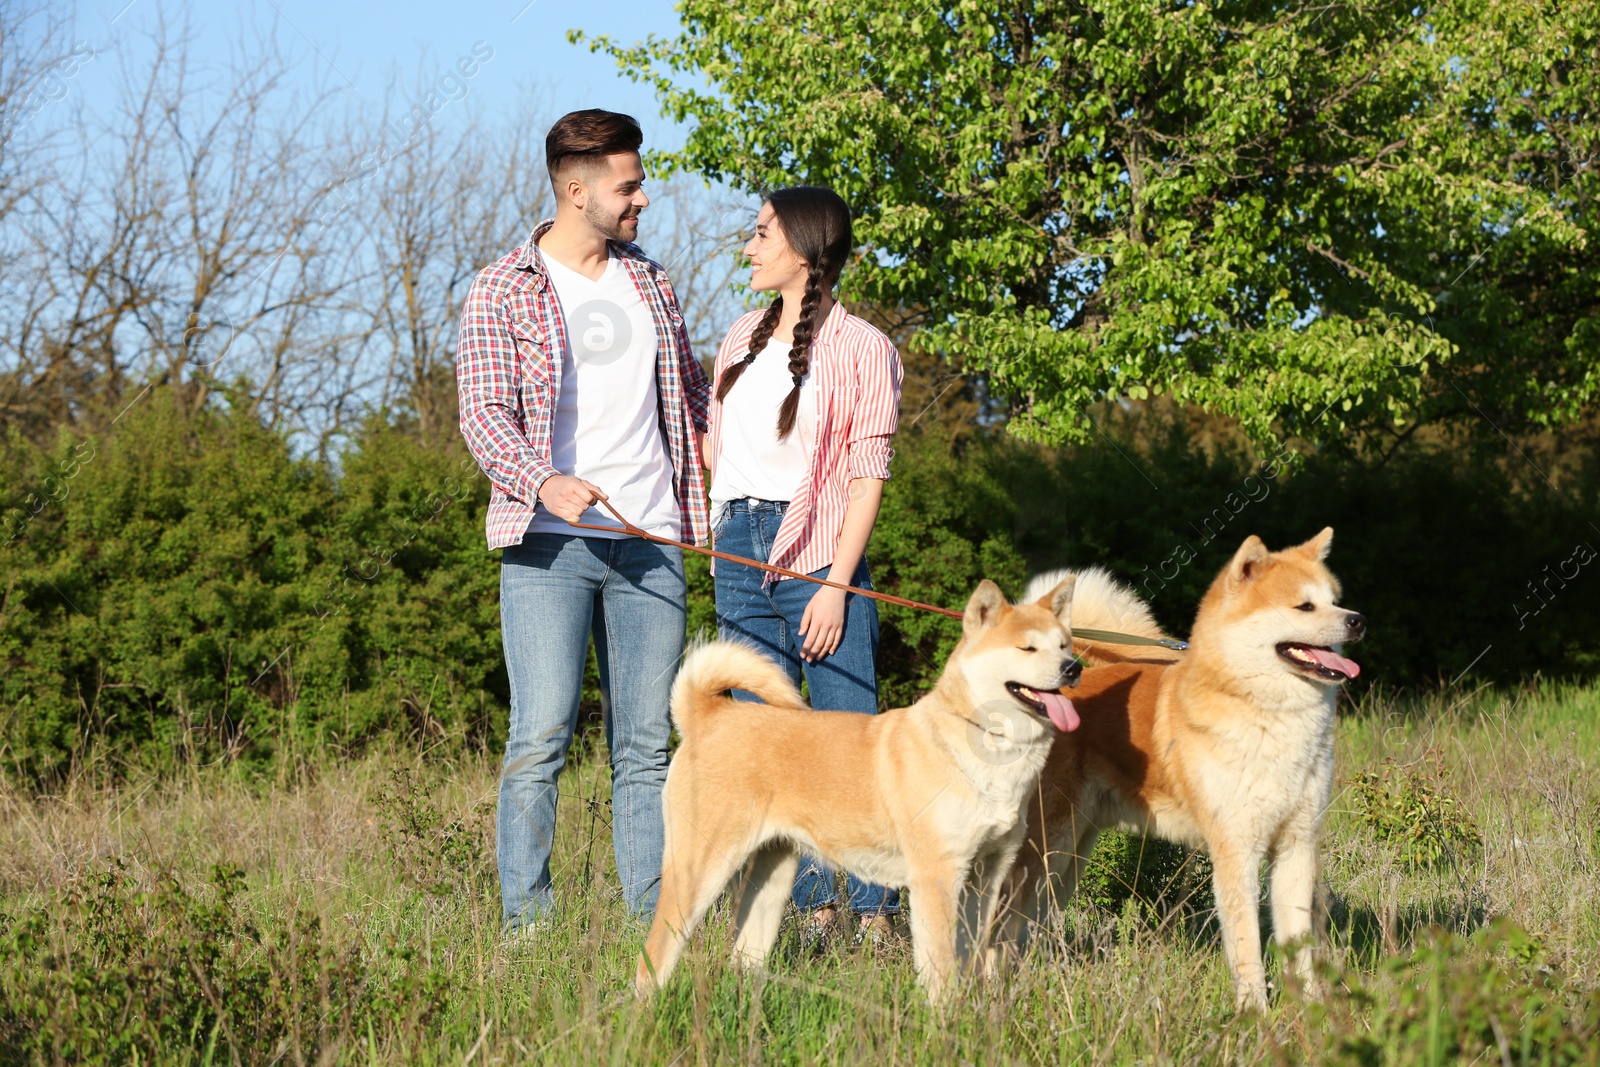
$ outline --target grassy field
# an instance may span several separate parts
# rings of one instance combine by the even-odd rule
[[[84,773],[53,797],[0,792],[0,1064],[41,1062],[174,1063],[629,1063],[1314,1063],[1595,1062],[1600,1056],[1600,783],[1600,692],[1550,686],[1518,692],[1451,692],[1420,701],[1369,695],[1339,722],[1337,790],[1323,849],[1330,918],[1324,995],[1312,1001],[1278,988],[1267,1016],[1236,1015],[1213,919],[1193,903],[1162,916],[1136,899],[1082,904],[1003,982],[972,990],[942,1018],[923,1003],[903,943],[863,954],[841,945],[817,959],[802,957],[788,929],[766,974],[742,976],[726,966],[726,918],[715,914],[668,991],[653,1004],[635,1005],[627,989],[643,930],[624,916],[615,888],[602,749],[580,745],[564,782],[555,863],[563,917],[531,945],[501,947],[492,845],[495,758],[396,751],[249,777],[230,767],[164,775]],[[1132,876],[1127,846],[1102,873],[1112,887]]]

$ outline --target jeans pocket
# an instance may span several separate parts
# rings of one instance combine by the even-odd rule
[[[725,513],[715,532],[716,545],[719,550],[747,557],[753,556],[755,515],[743,508],[736,512],[730,507]]]

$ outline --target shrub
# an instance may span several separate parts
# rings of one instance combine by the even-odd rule
[[[897,456],[869,549],[874,587],[914,600],[960,611],[981,579],[991,579],[1012,596],[1020,595],[1027,578],[1026,565],[1010,541],[1014,507],[992,472],[993,452],[982,441],[956,452],[938,435],[909,433],[896,440]],[[929,689],[961,634],[960,621],[927,612],[880,604],[883,638],[879,658],[880,703],[890,707],[907,705]]]
[[[1328,1036],[1312,1045],[1286,1047],[1285,1062],[1302,1062],[1307,1055],[1330,1067],[1491,1062],[1536,1065],[1594,1064],[1600,1056],[1600,993],[1556,972],[1544,962],[1538,940],[1504,918],[1467,937],[1435,929],[1412,953],[1387,959],[1375,976],[1333,969],[1329,976],[1336,994],[1328,1003],[1310,1008]]]
[[[1432,772],[1424,768],[1396,766],[1392,758],[1386,759],[1382,770],[1360,772],[1352,782],[1358,820],[1378,841],[1393,849],[1400,864],[1412,869],[1430,868],[1475,858],[1482,854],[1483,840],[1469,813],[1445,791],[1443,762],[1435,752]]]
[[[389,784],[375,797],[385,848],[405,881],[438,897],[472,886],[488,872],[490,858],[484,847],[485,823],[494,813],[495,803],[491,799],[478,802],[469,813],[448,819],[435,802],[428,781],[418,781],[410,768],[400,763],[392,769]]]
[[[99,740],[111,741],[119,758],[204,758],[227,750],[270,754],[288,732],[303,696],[322,680],[337,694],[352,651],[335,634],[317,629],[312,611],[325,558],[335,487],[324,468],[292,457],[283,438],[248,418],[221,409],[185,418],[165,391],[158,391],[124,418],[113,439],[75,442],[90,447],[60,500],[41,511],[1,552],[10,575],[0,650],[8,667],[0,681],[0,727],[10,764],[39,777],[57,772]],[[12,462],[35,473],[49,463],[13,440]]]
[[[1336,531],[1329,563],[1343,584],[1343,602],[1369,616],[1370,634],[1352,653],[1365,668],[1356,688],[1373,679],[1408,688],[1449,682],[1468,672],[1483,680],[1512,681],[1533,676],[1594,677],[1600,670],[1600,587],[1600,486],[1593,447],[1560,486],[1527,468],[1518,456],[1514,468],[1473,450],[1434,444],[1402,453],[1375,470],[1325,452],[1300,457],[1277,446],[1254,450],[1228,438],[1206,441],[1207,424],[1178,415],[1150,411],[1135,418],[1109,418],[1105,436],[1092,445],[1052,452],[1015,445],[992,450],[992,479],[1014,510],[1013,542],[1032,570],[1101,563],[1139,590],[1169,632],[1186,635],[1203,592],[1248,534],[1259,534],[1272,549],[1297,544],[1329,525]]]
[[[1131,905],[1143,920],[1161,922],[1177,914],[1192,918],[1210,912],[1214,906],[1211,881],[1212,869],[1207,853],[1150,836],[1113,831],[1100,834],[1081,879],[1077,896],[1078,904],[1113,915],[1123,915]]]
[[[509,693],[500,641],[497,561],[481,539],[488,487],[459,441],[431,446],[375,414],[335,464],[293,455],[285,439],[229,403],[188,415],[158,388],[103,439],[63,436],[51,450],[13,436],[0,451],[17,506],[0,517],[0,562],[9,574],[0,607],[0,765],[40,782],[58,778],[74,763],[112,758],[158,765],[224,759],[300,761],[323,746],[350,755],[386,736],[493,749],[503,742]],[[1292,465],[1286,452],[1260,453],[1175,414],[1109,418],[1099,442],[1055,453],[974,428],[905,430],[868,555],[878,589],[958,610],[982,577],[1017,595],[1031,570],[1101,563],[1141,591],[1169,631],[1186,634],[1201,593],[1241,540],[1253,531],[1278,548],[1334,525],[1333,565],[1349,603],[1369,615],[1372,635],[1356,651],[1367,679],[1417,686],[1467,673],[1504,680],[1537,673],[1583,678],[1600,670],[1600,597],[1585,594],[1596,566],[1574,546],[1600,546],[1600,479],[1576,477],[1565,490],[1469,452],[1417,449],[1371,471],[1326,454]],[[928,689],[961,633],[958,620],[884,605],[878,680],[884,706],[906,705]],[[705,560],[687,559],[689,632],[714,632],[716,618]],[[598,677],[591,653],[582,709],[599,717]]]
[[[369,954],[359,938],[335,939],[317,915],[301,910],[266,934],[240,906],[244,875],[236,868],[216,866],[207,885],[190,890],[169,876],[142,890],[120,864],[74,883],[62,897],[0,921],[0,1063],[64,1062],[109,1064],[139,1062],[153,1050],[190,1049],[207,1063],[224,1056],[237,1063],[314,1062],[326,1051],[376,1032],[414,1048],[445,1004],[445,980],[419,962],[413,950],[390,943]]]

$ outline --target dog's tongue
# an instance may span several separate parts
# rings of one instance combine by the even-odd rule
[[[1071,700],[1057,692],[1044,691],[1037,693],[1044,704],[1048,716],[1057,729],[1063,732],[1070,732],[1076,730],[1080,724],[1080,718]]]
[[[1357,677],[1361,670],[1357,663],[1336,653],[1329,649],[1310,647],[1305,650],[1322,666],[1342,673],[1351,678]]]

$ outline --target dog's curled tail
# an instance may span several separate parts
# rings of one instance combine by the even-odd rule
[[[713,698],[730,689],[739,689],[753,694],[769,705],[802,710],[806,707],[798,690],[785,672],[769,658],[752,646],[730,641],[718,640],[693,645],[688,651],[673,684],[670,701],[671,719],[685,738],[693,732],[700,717],[711,705]]]
[[[1160,646],[1114,644],[1088,640],[1077,635],[1077,629],[1096,629],[1154,639],[1167,637],[1155,620],[1146,602],[1130,587],[1121,583],[1100,566],[1080,569],[1062,569],[1039,574],[1030,581],[1022,601],[1026,604],[1042,597],[1069,575],[1076,575],[1076,580],[1071,605],[1071,621],[1074,632],[1074,646],[1093,666],[1122,662],[1176,662],[1182,654]]]

